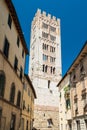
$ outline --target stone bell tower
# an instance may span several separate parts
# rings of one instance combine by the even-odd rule
[[[61,62],[61,48],[60,23],[60,19],[56,19],[56,17],[49,15],[51,14],[46,15],[46,12],[42,12],[40,11],[42,10],[38,9],[32,22],[31,29],[31,33],[30,52],[30,57],[29,74],[32,82],[36,91],[37,97],[37,98],[35,101],[34,121],[34,127],[38,130],[58,130],[59,118],[58,109],[58,103],[59,97],[58,90],[56,86],[60,80],[61,78],[61,69],[62,71]]]

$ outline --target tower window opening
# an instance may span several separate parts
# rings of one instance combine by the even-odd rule
[[[53,69],[53,74],[55,74],[55,66]]]
[[[51,74],[53,70],[51,66]]]
[[[45,72],[47,72],[47,70],[48,66],[46,64],[45,68]]]
[[[48,80],[48,88],[50,88],[50,80]]]
[[[45,70],[45,65],[43,65],[43,73]]]
[[[45,23],[43,23],[42,26],[43,28],[48,29],[48,25]]]
[[[42,37],[47,38],[48,38],[48,34],[44,32],[42,32]]]
[[[52,119],[47,119],[49,129],[50,128],[51,128],[53,124],[53,123]]]
[[[50,31],[55,32],[56,32],[56,28],[51,26],[50,27]]]
[[[57,38],[51,35],[50,36],[50,40],[55,41],[56,39]]]

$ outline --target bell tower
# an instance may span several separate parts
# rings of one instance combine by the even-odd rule
[[[39,130],[49,130],[47,129],[54,130],[58,130],[58,103],[59,97],[58,90],[56,86],[60,80],[61,78],[62,73],[61,70],[62,70],[61,63],[61,45],[60,26],[60,19],[56,19],[56,17],[49,15],[51,14],[46,15],[46,12],[42,12],[40,11],[42,10],[38,9],[32,22],[31,28],[31,32],[30,51],[30,56],[29,75],[30,77],[37,94],[37,99],[35,99],[35,103],[34,120],[34,127]]]

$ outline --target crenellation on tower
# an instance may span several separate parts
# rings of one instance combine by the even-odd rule
[[[48,13],[47,15],[45,11],[41,12],[41,10],[39,8],[36,13],[34,18],[36,18],[37,17],[42,20],[49,23],[50,25],[50,23],[55,25],[54,26],[60,25],[60,19],[55,17],[56,16],[50,16],[52,15]],[[35,19],[32,20],[34,21]]]
[[[36,16],[41,14],[41,9],[37,9],[37,11],[35,15]]]
[[[42,13],[42,16],[46,17],[46,12],[44,10]]]
[[[54,16],[51,18],[55,21],[56,21],[56,17]]]
[[[48,19],[51,19],[51,14],[48,14]]]

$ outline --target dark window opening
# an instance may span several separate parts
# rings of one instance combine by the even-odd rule
[[[52,127],[53,123],[52,119],[48,119],[47,122],[48,120],[48,127]]]
[[[46,64],[45,68],[45,72],[47,72],[47,70],[48,66]]]
[[[53,41],[57,40],[56,39],[56,37],[55,37],[51,35],[50,34],[50,39]]]
[[[80,69],[80,72],[83,72],[84,70],[83,64]]]
[[[15,130],[15,126],[16,116],[15,114],[12,114],[11,119],[10,126],[10,130]]]
[[[52,32],[56,32],[56,28],[51,26],[50,25],[50,29]]]
[[[80,123],[80,121],[77,121],[77,130],[81,130]]]
[[[9,13],[8,18],[8,24],[11,30],[12,21],[12,19]]]
[[[72,125],[73,124],[69,123],[69,130],[72,130]]]
[[[0,71],[0,96],[3,97],[4,95],[5,83],[5,75],[3,71]]]
[[[10,98],[10,102],[14,103],[15,93],[15,84],[13,82],[11,86]]]
[[[45,65],[43,65],[43,73],[45,70]]]
[[[24,49],[22,49],[22,56],[24,59]]]
[[[42,37],[47,38],[48,38],[48,33],[42,32]]]
[[[26,130],[28,130],[28,121],[27,119],[26,126]]]
[[[53,74],[55,74],[55,66],[53,69]]]
[[[85,121],[86,130],[87,130],[87,118]]]
[[[48,88],[50,88],[50,80],[48,80]]]
[[[8,58],[9,52],[9,43],[6,37],[5,39],[4,46],[4,50],[3,51],[4,55]]]
[[[70,107],[70,99],[67,99],[66,102],[66,109],[69,109]]]
[[[0,106],[0,120],[2,116],[2,108]]]
[[[17,106],[20,107],[21,97],[21,92],[19,90],[17,97]]]
[[[51,68],[51,74],[52,72],[52,66]]]
[[[45,23],[43,23],[42,26],[43,28],[48,29],[48,25]]]
[[[23,110],[26,109],[25,102],[25,100],[23,100]]]
[[[18,61],[18,60],[16,56],[15,57],[14,65],[14,69],[17,73]]]
[[[19,48],[19,44],[20,40],[19,37],[17,37],[17,45]]]
[[[73,78],[74,81],[76,79],[76,75],[74,73]]]
[[[20,67],[20,78],[22,81],[22,77],[23,71],[22,67]]]

